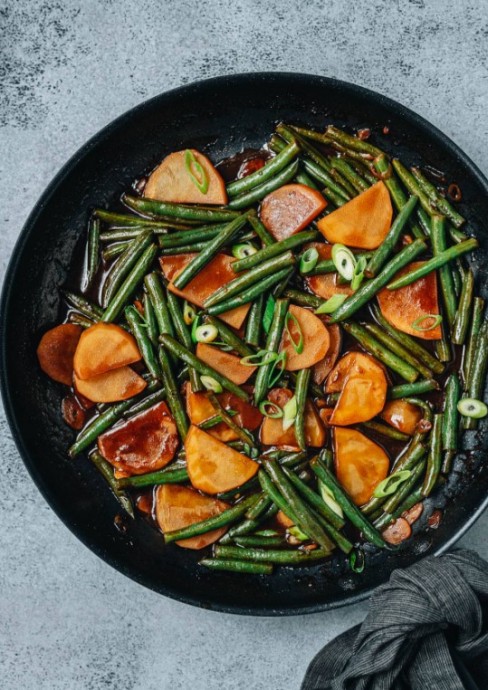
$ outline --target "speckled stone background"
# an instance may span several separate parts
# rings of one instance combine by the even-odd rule
[[[0,5],[0,257],[2,277],[24,220],[51,177],[86,140],[119,114],[147,98],[184,83],[221,74],[259,70],[287,70],[323,74],[359,83],[391,96],[422,114],[455,140],[488,173],[488,3],[474,0],[368,0],[351,3],[341,0],[294,2],[287,0],[208,0],[198,3],[187,0],[82,0],[4,0]],[[158,596],[118,574],[81,545],[52,513],[27,475],[2,416],[1,424],[0,545],[0,686],[5,690],[220,690],[297,690],[308,662],[327,640],[364,618],[366,604],[312,616],[278,619],[242,618],[199,610]],[[487,514],[461,540],[488,558]]]

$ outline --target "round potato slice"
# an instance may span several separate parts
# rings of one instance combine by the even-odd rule
[[[138,361],[142,358],[134,337],[129,333],[115,324],[100,322],[86,329],[81,335],[74,357],[73,366],[77,379],[85,380]]]
[[[62,324],[47,331],[42,337],[37,350],[37,355],[40,367],[50,378],[58,382],[69,386],[72,382],[73,372],[73,360],[78,343],[83,330],[81,326],[73,324]]]
[[[330,340],[328,330],[322,321],[309,309],[303,308],[292,304],[288,307],[291,317],[287,317],[287,329],[284,330],[280,347],[280,351],[286,353],[285,370],[294,371],[311,367],[321,361],[328,352]],[[297,352],[296,346],[303,340],[303,348],[301,352]]]
[[[361,433],[353,429],[337,428],[334,431],[334,459],[337,478],[356,505],[363,505],[371,498],[376,487],[388,474],[390,462],[386,452],[378,445]]]
[[[107,403],[125,400],[134,396],[141,392],[147,385],[146,381],[138,375],[130,368],[130,367],[126,366],[93,377],[89,379],[79,379],[74,373],[73,380],[75,390],[89,400],[96,403]]]
[[[260,209],[260,218],[265,226],[277,241],[283,240],[301,230],[311,223],[327,206],[327,202],[321,193],[302,184],[289,184],[283,186],[267,195],[262,201]]]

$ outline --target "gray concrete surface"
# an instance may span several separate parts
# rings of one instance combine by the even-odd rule
[[[198,3],[187,0],[121,0],[5,0],[0,5],[0,258],[2,277],[24,219],[51,177],[87,138],[125,110],[161,91],[208,76],[254,70],[293,70],[334,76],[368,86],[403,102],[432,121],[460,144],[481,168],[488,172],[488,4],[469,0],[446,3],[442,0],[292,1],[210,0]],[[6,690],[22,687],[28,690],[219,690],[296,690],[311,657],[328,639],[364,618],[366,604],[318,615],[283,619],[252,619],[207,612],[159,597],[118,574],[82,546],[56,518],[26,474],[3,416],[0,420],[1,450],[0,529],[0,686]],[[487,514],[466,535],[461,542],[488,557]]]

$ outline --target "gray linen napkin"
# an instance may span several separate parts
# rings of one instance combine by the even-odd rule
[[[439,557],[428,557],[407,569],[394,571],[388,583],[377,589],[370,602],[369,612],[363,623],[347,631],[333,640],[316,655],[306,673],[301,690],[459,690],[477,688],[469,682],[475,680],[479,690],[488,690],[488,563],[472,551],[457,550]]]

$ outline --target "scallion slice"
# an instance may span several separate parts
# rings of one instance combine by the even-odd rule
[[[363,572],[365,567],[365,557],[364,552],[360,549],[355,549],[350,553],[349,560],[349,564],[352,571],[359,574]]]
[[[273,419],[283,418],[283,410],[275,403],[269,400],[263,400],[259,405],[259,411],[266,417]]]
[[[293,525],[287,529],[288,534],[295,538],[296,539],[302,542],[304,541],[308,541],[311,539],[302,531],[301,531],[299,527],[295,525]]]
[[[299,267],[300,273],[304,274],[308,273],[314,269],[318,261],[319,257],[319,253],[315,247],[310,247],[302,254],[300,258]]]
[[[195,330],[195,338],[197,343],[209,343],[215,341],[218,335],[218,329],[214,325],[210,324],[203,324],[205,325],[198,326]]]
[[[304,339],[302,330],[298,320],[295,315],[288,311],[286,315],[285,322],[285,330],[296,353],[301,354],[304,348]],[[288,324],[290,320],[293,322],[298,332],[298,341],[295,340],[292,334]]]
[[[206,389],[211,391],[215,393],[220,393],[224,390],[221,385],[217,380],[210,376],[202,375],[200,378],[201,382]]]
[[[367,265],[367,261],[365,257],[361,256],[358,260],[354,268],[353,277],[351,283],[351,289],[354,291],[358,290],[362,283],[364,278],[364,272]]]
[[[297,400],[295,394],[288,401],[283,408],[283,419],[282,424],[284,432],[293,426],[295,422],[297,413]]]
[[[196,332],[199,327],[200,327],[201,321],[201,317],[200,315],[196,315],[192,323],[191,338],[193,343],[197,342],[196,336]]]
[[[271,326],[276,304],[276,301],[273,295],[269,295],[268,299],[267,299],[264,312],[262,321],[264,329],[267,335]]]
[[[252,255],[257,252],[257,248],[253,244],[249,243],[242,243],[232,246],[232,255],[238,259],[242,259]]]
[[[324,302],[323,301],[322,305],[315,310],[315,314],[330,314],[340,307],[347,298],[347,295],[338,293],[334,295]]]
[[[382,498],[390,495],[394,493],[402,483],[406,481],[411,475],[411,470],[401,470],[394,473],[387,477],[378,484],[373,492],[373,496],[377,498]]]
[[[209,186],[209,180],[207,172],[203,166],[199,163],[194,154],[189,148],[185,152],[185,167],[192,181],[202,194],[207,194]]]
[[[356,260],[354,255],[350,249],[341,244],[334,244],[332,247],[332,259],[339,274],[347,281],[351,281],[354,276],[354,272],[356,264]]]
[[[318,485],[320,494],[322,499],[328,506],[328,507],[340,517],[343,518],[343,511],[340,505],[336,501],[332,493],[329,489],[324,483],[319,480]]]
[[[472,398],[465,398],[458,401],[457,408],[461,415],[472,418],[476,419],[480,419],[484,417],[488,414],[488,409],[487,405],[483,402],[479,400]]]
[[[240,364],[244,366],[257,367],[263,366],[269,364],[273,362],[277,359],[279,355],[273,351],[265,350],[261,350],[257,352],[257,353],[240,358]]]
[[[438,314],[426,314],[417,318],[411,325],[412,329],[420,332],[424,332],[432,330],[436,328],[442,321],[442,315]],[[429,322],[426,326],[421,325],[426,321]]]
[[[193,305],[188,302],[185,299],[183,307],[183,318],[186,325],[192,325],[196,317],[196,311]]]

